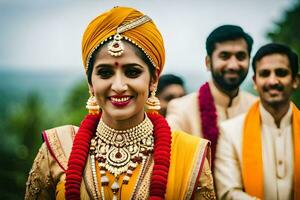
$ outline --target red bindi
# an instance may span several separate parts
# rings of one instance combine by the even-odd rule
[[[115,62],[115,66],[119,66],[119,63],[117,62]]]

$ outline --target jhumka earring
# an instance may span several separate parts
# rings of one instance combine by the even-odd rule
[[[159,99],[155,96],[156,94],[156,87],[151,93],[149,98],[148,98],[146,102],[147,110],[151,112],[158,112],[159,109],[160,111],[161,106],[160,108],[160,103]]]
[[[90,96],[86,104],[86,108],[88,109],[90,115],[91,114],[99,114],[100,110],[100,106],[97,103],[95,96],[90,92]]]

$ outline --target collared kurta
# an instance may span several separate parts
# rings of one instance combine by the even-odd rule
[[[172,130],[181,130],[185,132],[190,133],[193,135],[203,137],[200,116],[198,97],[198,93],[195,92],[190,94],[183,97],[172,100],[169,104],[167,110],[167,114],[166,118]],[[217,112],[217,119],[219,123],[230,118],[234,117],[247,111],[257,98],[251,94],[243,91],[239,91],[238,95],[231,100],[228,96],[219,90],[211,80],[209,86],[213,97]]]
[[[271,114],[265,110],[260,103],[259,109],[261,117],[262,128],[262,132],[261,136],[262,142],[263,174],[264,200],[271,200],[275,199],[280,200],[292,199],[293,187],[294,162],[293,157],[294,155],[293,144],[292,125],[291,120],[292,114],[291,107],[282,119],[280,123],[280,127],[277,127]],[[214,173],[218,197],[222,199],[254,199],[252,197],[243,191],[244,186],[243,185],[241,167],[242,169],[242,146],[244,121],[246,114],[242,115],[224,122],[220,126],[221,134],[218,141],[215,163],[215,169]]]

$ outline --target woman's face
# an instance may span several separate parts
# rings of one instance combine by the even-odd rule
[[[121,56],[115,57],[109,54],[107,50],[107,44],[101,48],[101,50],[95,56],[91,78],[90,90],[95,96],[99,105],[103,111],[102,116],[103,121],[114,128],[123,128],[132,125],[136,125],[142,121],[144,117],[144,106],[150,90],[151,92],[155,87],[156,81],[151,80],[150,73],[147,64],[138,56],[133,48],[138,48],[124,41],[124,52]]]

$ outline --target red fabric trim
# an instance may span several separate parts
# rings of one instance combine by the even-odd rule
[[[214,166],[215,155],[217,143],[219,135],[219,131],[217,119],[217,113],[213,97],[210,90],[208,82],[205,83],[205,84],[200,87],[198,94],[198,100],[200,115],[203,137],[211,142],[211,168],[213,172]]]
[[[196,183],[194,187],[193,193],[192,194],[191,199],[194,199],[197,187],[197,184],[202,172],[203,167],[207,152],[208,146],[207,147],[206,145],[205,150],[203,154],[203,158],[200,165],[199,171],[197,176]]]
[[[66,170],[63,166],[58,160],[53,151],[48,139],[47,134],[44,130],[42,133],[43,138],[48,149],[51,155],[58,164],[63,170],[64,171],[66,172]]]

